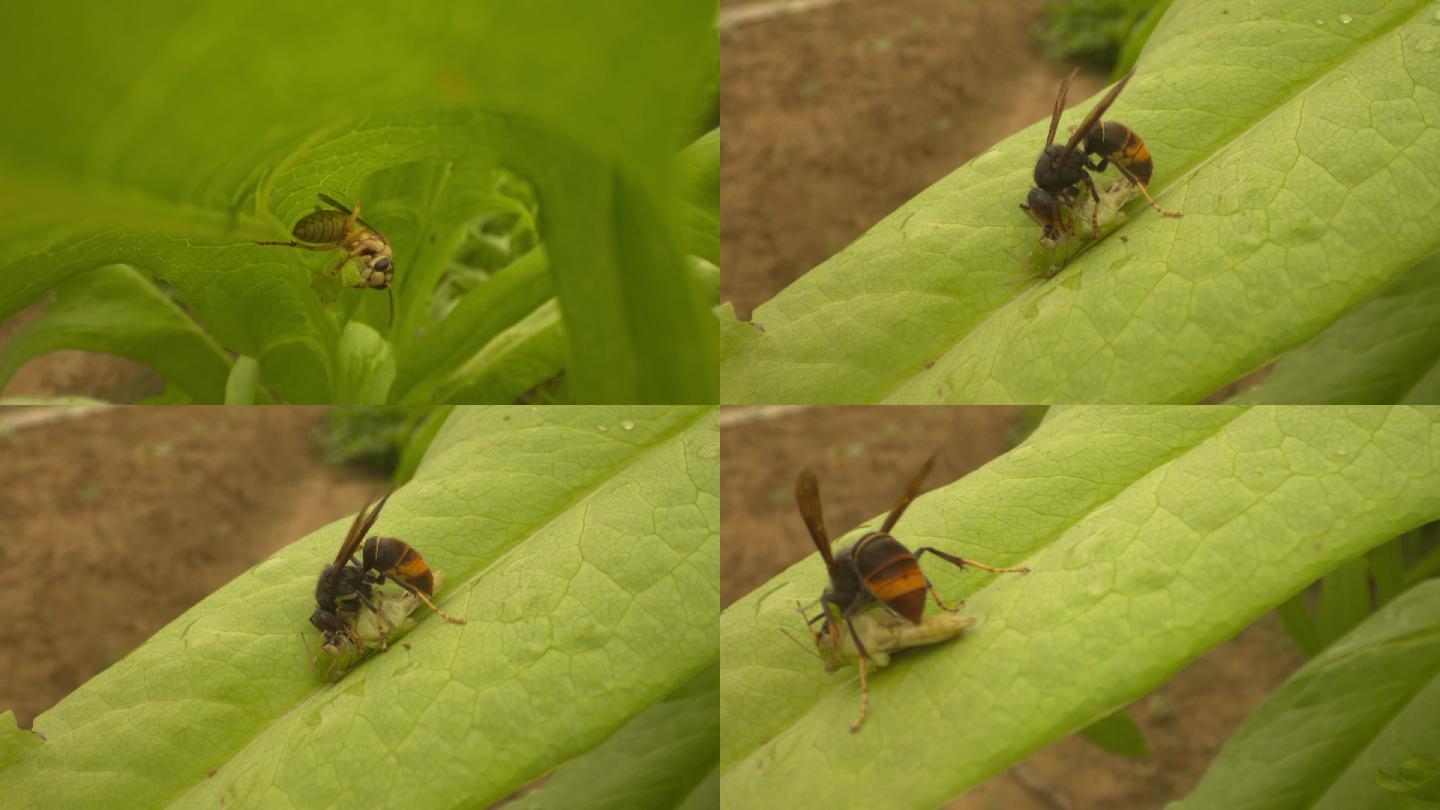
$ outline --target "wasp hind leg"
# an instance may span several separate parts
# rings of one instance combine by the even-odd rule
[[[1140,191],[1147,201],[1150,206],[1163,216],[1174,218],[1184,217],[1181,211],[1167,209],[1157,204],[1148,192],[1146,184],[1142,182],[1128,169],[1118,162],[1115,165]]]
[[[866,663],[870,656],[851,620],[851,616],[863,607],[862,597],[858,594],[856,599],[843,613],[843,618],[856,648],[861,687],[861,703],[859,713],[855,721],[851,725],[850,729],[851,733],[858,732],[864,722],[868,709],[868,685]]]
[[[925,586],[928,592],[937,605],[942,609],[947,612],[953,613],[958,612],[965,602],[962,598],[952,605],[947,605],[938,594],[933,585],[927,577],[925,580]]]
[[[1008,567],[995,567],[946,553],[932,547],[923,547],[914,552],[917,560],[925,553],[930,553],[960,568],[973,567],[996,573],[1028,573],[1032,570],[1028,566]]]
[[[434,602],[421,591],[417,588],[406,588],[434,611],[442,618],[452,624],[465,624],[465,620],[457,615],[453,615],[446,613],[436,606]]]

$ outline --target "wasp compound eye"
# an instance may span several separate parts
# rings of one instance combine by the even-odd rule
[[[391,260],[388,258],[382,258],[375,263],[375,269],[383,273],[390,271],[392,266]]]

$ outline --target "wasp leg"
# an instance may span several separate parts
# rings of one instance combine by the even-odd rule
[[[1032,570],[1027,566],[1011,567],[995,567],[949,554],[931,547],[922,547],[915,552],[915,557],[917,561],[924,553],[929,552],[963,569],[968,566],[992,572],[1002,573],[1007,572],[1028,573]]]
[[[862,693],[860,710],[856,719],[849,728],[852,733],[857,732],[863,724],[868,710],[868,685],[866,669],[866,661],[870,656],[851,620],[851,616],[865,606],[863,594],[857,594],[856,599],[844,611],[842,615],[858,653],[858,663]]]
[[[953,613],[958,611],[964,604],[964,599],[959,600],[953,605],[947,605],[939,596],[933,585],[927,577],[925,580],[925,586],[930,595],[938,606],[947,612]]]
[[[357,595],[362,603],[371,610],[377,619],[376,626],[382,651],[388,651],[388,637],[386,632],[385,625],[389,623],[389,619],[376,606],[371,600],[364,595],[357,592]]]
[[[1182,212],[1167,209],[1158,205],[1148,192],[1147,185],[1143,183],[1128,169],[1119,163],[1115,163],[1116,167],[1139,189],[1146,199],[1149,205],[1162,215],[1168,217],[1175,218],[1179,218],[1183,216]]]
[[[356,222],[359,218],[361,207],[361,202],[357,195],[355,201],[354,208],[349,214],[346,221],[345,233],[352,233]]]
[[[341,654],[337,654],[335,658],[331,663],[326,672],[326,679],[333,683],[338,681],[349,671],[349,667],[337,669],[336,668],[341,658]]]
[[[294,241],[287,242],[271,241],[253,243],[259,245],[284,246],[313,251],[329,251],[334,250],[336,246],[332,244],[326,245],[309,245]]]
[[[392,577],[391,580],[408,592],[414,595],[422,601],[436,613],[449,622],[457,624],[465,624],[465,619],[453,616],[447,613],[434,604],[428,596],[413,586],[401,580]],[[384,582],[383,575],[379,581]]]
[[[308,644],[308,638],[303,631],[299,634],[305,649],[307,658],[314,674],[319,675],[319,667],[318,656],[312,654]]]
[[[1088,187],[1094,202],[1092,209],[1092,225],[1094,236],[1098,240],[1100,236],[1100,231],[1098,223],[1098,213],[1100,202],[1100,198],[1093,180],[1087,173],[1082,173],[1082,177],[1085,183]]]

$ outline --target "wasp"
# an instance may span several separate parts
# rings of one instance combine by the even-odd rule
[[[1181,213],[1160,207],[1149,194],[1147,187],[1153,172],[1153,162],[1143,140],[1132,130],[1116,122],[1101,119],[1134,74],[1133,68],[1103,97],[1072,132],[1064,146],[1053,143],[1071,83],[1078,69],[1062,82],[1054,105],[1045,147],[1036,164],[1033,175],[1035,185],[1020,208],[1042,227],[1041,245],[1048,248],[1056,247],[1070,232],[1062,214],[1068,209],[1074,210],[1086,190],[1093,205],[1088,209],[1095,238],[1100,236],[1099,212],[1102,206],[1101,196],[1089,172],[1102,172],[1112,163],[1158,212],[1167,217],[1180,217]]]
[[[913,553],[890,533],[908,506],[919,493],[936,460],[932,454],[906,488],[878,531],[868,532],[851,546],[835,554],[824,524],[817,478],[809,468],[802,471],[797,480],[795,495],[804,522],[827,567],[830,583],[820,598],[822,613],[806,620],[809,626],[821,621],[819,631],[811,631],[819,646],[832,652],[826,668],[833,670],[837,653],[844,649],[840,627],[843,623],[858,662],[862,694],[860,711],[850,730],[855,733],[863,724],[868,706],[867,659],[884,666],[890,650],[942,641],[956,635],[971,624],[964,622],[925,625],[923,611],[927,592],[942,609],[953,614],[961,604],[945,605],[919,566],[919,558],[928,552],[964,570],[967,566],[993,572],[1029,572],[1029,567],[994,567],[953,555],[931,547],[921,547]],[[893,635],[897,622],[891,618],[859,618],[865,610],[884,610],[922,631],[908,636],[909,644],[887,644],[882,656],[871,652],[857,626],[869,628],[866,634],[877,639],[876,629]]]
[[[281,242],[271,241],[255,243],[259,245],[285,246],[312,251],[343,250],[344,254],[329,274],[336,277],[347,262],[358,258],[360,263],[358,288],[386,290],[389,298],[389,323],[393,326],[394,310],[392,283],[394,274],[392,250],[389,242],[379,231],[359,217],[361,204],[357,197],[354,211],[324,193],[319,193],[318,198],[336,210],[328,210],[317,205],[314,211],[301,218],[292,229],[292,235],[297,241]]]
[[[413,547],[399,539],[375,536],[361,541],[376,521],[388,498],[388,493],[370,510],[369,501],[356,516],[333,562],[322,571],[315,588],[316,608],[309,620],[322,634],[321,648],[338,659],[348,649],[363,650],[372,645],[356,626],[363,609],[373,616],[380,650],[388,649],[387,624],[390,630],[397,629],[396,615],[407,616],[408,610],[382,607],[383,596],[377,587],[391,580],[410,596],[422,602],[447,621],[463,625],[464,619],[450,615],[436,606],[431,599],[436,589],[436,574]],[[358,550],[362,560],[354,560]]]
[[[946,613],[925,615],[919,625],[912,624],[905,618],[885,609],[872,608],[853,615],[851,622],[870,662],[879,667],[888,666],[892,654],[906,649],[940,643],[952,639],[976,624],[976,618]],[[811,629],[812,642],[826,654],[820,657],[824,661],[827,672],[832,672],[840,666],[859,662],[861,658],[859,650],[850,635],[828,627],[824,633]]]

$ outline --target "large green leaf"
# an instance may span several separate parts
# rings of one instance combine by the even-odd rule
[[[720,222],[719,203],[721,140],[720,130],[716,129],[694,142],[680,154],[680,175],[682,182],[682,198],[685,202],[684,212],[685,242],[687,252],[717,266],[720,261]]]
[[[1235,397],[1236,402],[1265,403],[1380,403],[1395,402],[1440,403],[1440,253],[1422,261],[1392,281],[1381,293],[1345,315],[1315,339],[1282,357],[1264,383]]]
[[[444,372],[455,373],[468,361],[486,353],[473,351],[472,345],[489,346],[515,339],[517,328],[528,315],[552,299],[553,291],[544,250],[533,250],[461,300],[452,312],[433,330],[416,341],[412,351],[406,352],[396,380],[396,401],[420,403],[439,401],[440,391],[449,381]],[[472,378],[489,369],[501,373],[514,368],[513,364],[486,364],[482,361],[461,378]],[[527,388],[550,375],[522,374],[522,383]],[[561,366],[558,357],[553,369],[546,369],[553,375]]]
[[[1398,771],[1412,758],[1440,753],[1440,586],[1440,581],[1430,581],[1409,590],[1306,665],[1252,714],[1227,743],[1198,786],[1175,810],[1222,807],[1233,809],[1417,807],[1383,787],[1379,775]]]
[[[55,303],[0,350],[0,390],[17,370],[34,356],[59,349],[79,349],[121,355],[148,364],[197,404],[221,404],[231,363],[224,351],[177,306],[134,270],[121,266],[107,266],[74,277],[58,287]]]
[[[715,399],[716,328],[709,308],[685,271],[675,156],[689,141],[676,135],[697,117],[709,66],[715,2],[648,4],[645,14],[613,4],[592,4],[557,15],[547,4],[519,1],[381,6],[337,15],[335,8],[264,1],[200,5],[168,0],[136,9],[57,4],[8,6],[0,15],[6,30],[26,32],[12,48],[5,109],[19,125],[0,129],[0,236],[8,246],[0,268],[0,317],[76,275],[106,264],[124,263],[175,287],[185,307],[227,351],[257,359],[265,386],[291,401],[332,401],[342,393],[339,341],[344,321],[363,320],[393,345],[399,370],[416,366],[406,355],[437,328],[428,305],[461,229],[480,215],[509,210],[496,193],[497,177],[516,175],[533,189],[551,284],[566,326],[563,363],[572,395],[582,401],[707,402]],[[287,238],[291,224],[313,209],[317,192],[362,203],[364,217],[389,237],[395,250],[397,318],[389,330],[383,294],[345,288],[327,276],[335,257],[250,243]],[[448,329],[427,344],[433,377],[444,378],[485,348],[496,330]],[[513,327],[538,305],[531,305],[500,326]],[[125,324],[110,323],[110,332],[123,340]]]
[[[584,807],[588,810],[633,810],[637,808],[675,808],[689,796],[704,796],[708,807],[718,806],[718,784],[706,780],[714,773],[718,741],[718,661],[666,699],[637,716],[600,747],[560,768],[541,788],[509,806],[509,810],[545,810],[552,808]]]
[[[0,791],[9,807],[218,806],[487,805],[591,748],[714,663],[718,601],[718,433],[715,414],[696,408],[457,408],[429,449],[414,478],[393,496],[374,529],[407,540],[447,576],[438,601],[469,623],[457,627],[422,612],[404,647],[374,655],[333,685],[316,681],[299,637],[309,634],[315,576],[333,554],[348,521],[337,522],[283,549],[179,617],[145,644],[35,719],[43,744],[12,728],[0,735]]]
[[[1089,408],[1055,412],[1024,444],[956,483],[916,499],[896,531],[911,546],[928,545],[993,564],[1025,563],[1033,573],[992,575],[925,564],[943,599],[968,598],[963,611],[980,623],[956,641],[903,656],[872,676],[870,716],[857,734],[847,732],[860,698],[853,668],[830,674],[780,632],[804,632],[795,605],[814,600],[824,587],[825,569],[814,554],[727,608],[721,618],[721,800],[728,807],[936,806],[1059,737],[1084,728],[1154,689],[1178,670],[1318,577],[1413,526],[1440,516],[1440,409],[1436,408]],[[854,542],[858,529],[836,543]]]
[[[1155,162],[1154,190],[1161,204],[1184,211],[1183,219],[1165,219],[1138,202],[1128,206],[1129,219],[1049,281],[1028,281],[1014,257],[1032,248],[1039,230],[1020,210],[1048,122],[1042,121],[995,146],[899,208],[860,239],[755,310],[752,327],[727,315],[722,328],[722,400],[729,402],[1184,402],[1197,400],[1310,339],[1440,245],[1440,21],[1430,0],[1359,3],[1337,0],[1175,1],[1150,38],[1133,78],[1112,109],[1113,117],[1143,134]],[[1093,100],[1073,100],[1061,132],[1088,112]]]

